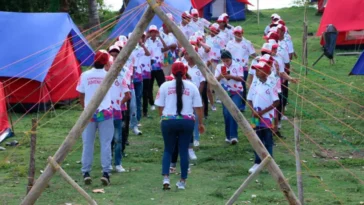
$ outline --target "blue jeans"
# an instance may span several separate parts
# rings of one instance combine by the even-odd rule
[[[162,175],[169,175],[169,170],[171,161],[171,157],[178,140],[178,146],[180,158],[181,176],[182,179],[187,179],[189,163],[189,159],[188,150],[190,141],[193,133],[194,127],[194,121],[190,120],[163,120],[161,123],[161,128],[164,141],[164,150],[162,164]]]
[[[238,126],[236,122],[226,107],[223,104],[223,113],[225,125],[225,132],[226,138],[230,140],[233,138],[238,138]],[[236,94],[231,96],[230,96],[235,105],[239,108],[241,105],[242,101],[240,96],[241,96],[240,94]]]
[[[114,118],[114,159],[115,163],[114,164],[115,166],[123,164],[121,163],[122,157],[122,120],[120,119],[115,120]]]
[[[199,126],[199,122],[197,114],[195,112],[195,119],[196,117],[194,128],[194,140],[195,140],[199,141],[200,139]]]
[[[143,82],[134,82],[135,97],[136,103],[136,107],[137,117],[138,123],[141,119],[142,113],[141,114],[142,110],[142,105],[143,89]]]
[[[258,127],[255,129],[256,133],[268,151],[271,156],[273,157],[273,135],[271,129],[262,127]],[[255,164],[260,164],[261,162],[261,160],[258,155],[254,151],[255,157]]]
[[[138,125],[137,114],[137,110],[136,99],[135,90],[133,89],[131,89],[131,95],[132,95],[130,103],[130,127],[133,128],[137,126]]]

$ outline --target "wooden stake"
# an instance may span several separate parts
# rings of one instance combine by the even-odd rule
[[[249,176],[243,183],[236,191],[225,205],[233,205],[233,204],[238,198],[244,190],[250,183],[250,182],[254,180],[264,168],[267,164],[267,163],[271,161],[272,158],[269,156],[267,156],[259,165],[255,172],[250,175]]]
[[[65,172],[55,160],[51,157],[48,158],[48,162],[52,167],[52,168],[60,174],[65,180],[66,181],[73,187],[86,199],[89,204],[93,205],[97,205],[96,201],[93,200],[90,195],[89,195]]]
[[[30,140],[30,157],[28,173],[28,178],[27,195],[32,188],[34,183],[35,171],[35,160],[36,142],[36,134],[37,124],[37,120],[33,118],[32,120],[32,124]]]
[[[180,43],[186,50],[196,63],[198,67],[209,83],[212,87],[216,94],[226,107],[234,118],[244,134],[247,137],[253,148],[257,153],[261,159],[263,159],[270,155],[265,147],[257,136],[255,132],[252,128],[249,123],[241,113],[211,72],[204,63],[186,38],[181,31],[174,22],[170,21],[166,14],[162,11],[160,7],[155,5],[155,0],[148,0],[149,5],[152,7],[155,12],[164,23],[165,24],[170,27],[174,35]],[[270,162],[267,167],[270,173],[276,181],[284,195],[290,204],[300,204],[294,193],[289,185],[286,180],[282,172],[278,166],[272,158],[271,164]]]
[[[301,164],[300,155],[300,139],[299,124],[299,120],[296,118],[294,118],[294,127],[295,145],[295,153],[296,165],[297,181],[298,197],[302,205],[304,204],[304,194],[302,176]]]
[[[59,164],[63,162],[67,155],[69,153],[79,137],[81,136],[82,132],[86,126],[103,99],[128,59],[132,51],[133,51],[148,25],[153,18],[154,14],[153,10],[149,7],[146,11],[137,25],[126,45],[119,54],[111,68],[108,72],[105,78],[95,93],[87,107],[86,107],[77,121],[62,144],[53,157],[55,161]],[[23,200],[21,203],[23,205],[33,205],[40,196],[43,191],[46,187],[51,178],[55,173],[55,171],[49,164],[45,169],[43,173],[38,179],[29,193]]]

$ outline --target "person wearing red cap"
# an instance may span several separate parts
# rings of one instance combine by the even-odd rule
[[[249,90],[247,98],[250,108],[252,112],[252,117],[251,126],[255,129],[256,133],[272,157],[273,155],[273,135],[271,130],[274,125],[274,118],[275,114],[274,110],[279,104],[279,99],[277,91],[272,87],[268,77],[270,74],[271,70],[270,66],[263,62],[255,65],[251,67],[256,70],[256,75],[258,79],[257,83],[253,86]],[[253,167],[249,169],[249,173],[254,173],[258,167],[261,162],[261,160],[258,155],[254,151],[255,157],[255,161]]]
[[[148,90],[149,102],[151,106],[151,110],[155,110],[155,108],[153,100],[153,93],[154,81],[157,81],[157,83],[159,87],[165,82],[165,78],[163,70],[162,70],[164,54],[162,53],[168,51],[169,49],[167,45],[164,41],[155,25],[151,25],[149,28],[147,35],[147,39],[145,43],[146,47],[147,47],[151,54],[151,69],[152,67],[150,84],[148,86]],[[147,117],[147,110],[145,110],[144,113]]]
[[[215,76],[217,80],[228,94],[234,103],[238,108],[241,106],[242,100],[243,87],[242,84],[244,75],[243,71],[237,63],[233,62],[231,53],[224,49],[221,53],[222,64],[218,65],[215,72]],[[234,145],[238,143],[238,126],[235,120],[225,106],[223,104],[223,111],[225,126],[225,141],[230,144]]]
[[[195,33],[193,29],[190,24],[192,16],[191,18],[191,16],[189,12],[188,11],[184,11],[186,12],[183,12],[181,18],[182,16],[182,20],[179,26],[179,27],[186,38],[187,40]]]
[[[225,16],[221,15],[217,20],[217,22],[219,25],[220,32],[219,35],[225,42],[227,42],[234,39],[233,28],[234,27],[229,26],[228,23],[228,16]]]
[[[264,31],[264,35],[266,35],[270,32],[271,24],[275,22],[280,20],[282,18],[277,14],[275,13],[271,15],[271,23],[267,25]]]
[[[176,185],[179,189],[185,189],[188,172],[189,160],[188,151],[189,145],[194,129],[195,119],[198,118],[199,122],[199,129],[200,133],[203,133],[205,129],[202,121],[203,117],[202,110],[202,102],[198,88],[191,82],[183,79],[187,71],[186,66],[181,62],[175,62],[172,66],[172,72],[175,77],[175,80],[165,82],[160,88],[156,98],[155,103],[159,108],[159,113],[161,117],[161,129],[164,141],[164,149],[162,165],[163,185],[164,190],[170,189],[170,178],[169,180],[171,156],[174,150],[175,145],[178,138],[178,143],[181,162],[181,178]],[[197,114],[197,116],[194,115],[194,110]]]
[[[209,27],[211,23],[205,19],[199,17],[199,13],[197,9],[192,9],[190,13],[191,13],[192,18],[192,22],[191,20],[190,24],[194,32],[200,32],[204,33],[205,29]]]
[[[83,174],[85,184],[91,184],[92,180],[90,174],[92,167],[94,148],[94,143],[96,136],[96,129],[99,133],[100,144],[101,162],[103,173],[101,180],[103,185],[109,185],[110,181],[109,175],[111,164],[111,143],[113,139],[114,132],[113,115],[113,109],[110,92],[107,92],[101,103],[88,124],[82,134],[83,145],[82,158],[82,168],[81,170]],[[109,62],[109,54],[106,52],[98,51],[95,56],[94,67],[90,70],[86,71],[81,75],[76,89],[80,94],[80,102],[83,108],[84,107],[88,106],[92,98],[99,86],[100,86],[106,75],[106,70],[104,70],[105,65]]]
[[[235,38],[227,43],[226,50],[230,51],[232,55],[234,61],[240,65],[244,72],[244,80],[243,85],[244,89],[243,96],[244,97],[242,105],[239,109],[242,111],[245,111],[245,104],[247,91],[246,89],[246,85],[245,81],[247,80],[248,74],[248,68],[249,58],[250,56],[254,58],[256,55],[254,47],[250,41],[243,37],[243,32],[244,32],[241,26],[238,26],[234,28],[234,34]]]
[[[164,52],[163,72],[164,72],[165,76],[169,76],[171,73],[171,67],[178,57],[178,42],[174,35],[173,34],[165,24],[163,24],[159,31],[160,31],[161,36],[167,45],[169,49],[168,51]],[[169,13],[167,13],[167,15],[171,21],[174,21],[173,15]]]

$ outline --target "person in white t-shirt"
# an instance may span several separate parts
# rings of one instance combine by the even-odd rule
[[[162,175],[164,176],[163,183],[163,189],[170,189],[170,180],[169,178],[171,157],[178,139],[181,169],[181,178],[176,185],[179,189],[185,189],[187,176],[188,176],[189,159],[188,152],[189,145],[194,129],[195,119],[199,118],[199,130],[202,134],[205,130],[204,126],[202,122],[203,116],[201,97],[197,87],[191,82],[183,79],[187,71],[186,67],[182,62],[177,62],[172,65],[172,72],[176,79],[174,80],[166,82],[160,87],[154,104],[159,107],[159,113],[161,117],[161,128],[164,141],[164,149],[162,165]],[[193,114],[197,112],[197,117]]]
[[[227,50],[223,50],[221,54],[221,58],[223,63],[218,65],[215,72],[215,76],[216,78],[238,108],[241,106],[242,100],[243,87],[242,84],[244,75],[243,70],[237,63],[233,62],[231,53]],[[235,120],[230,113],[227,108],[223,105],[223,111],[225,126],[225,141],[234,145],[238,143],[238,126]]]
[[[232,26],[228,25],[229,16],[220,15],[218,19],[217,18],[217,22],[219,25],[220,32],[219,34],[222,39],[227,43],[229,41],[234,39],[233,29],[235,29]]]
[[[191,16],[189,12],[185,11],[186,12],[183,12],[181,16],[182,18],[182,20],[179,26],[179,27],[186,38],[188,39],[195,33],[193,29],[190,24],[192,16],[191,18]]]
[[[282,18],[277,14],[275,13],[271,15],[271,23],[267,25],[264,31],[264,35],[266,35],[270,32],[271,24],[272,23],[280,20]]]
[[[115,153],[114,152],[115,170],[118,172],[125,172],[125,170],[122,166],[122,107],[125,103],[131,99],[130,90],[127,85],[120,75],[119,75],[111,87],[110,90],[111,97],[113,109],[114,131],[114,137],[112,147],[114,149]],[[114,58],[116,58],[120,51],[118,46],[113,45],[109,49],[109,54]],[[110,69],[105,68],[106,72]]]
[[[237,63],[243,68],[244,72],[244,76],[243,89],[244,89],[242,106],[240,107],[239,108],[241,112],[245,111],[246,101],[247,90],[245,81],[246,82],[248,75],[248,70],[249,57],[256,57],[256,55],[254,47],[250,41],[243,37],[244,32],[241,26],[238,26],[234,28],[234,40],[232,40],[227,43],[226,50],[227,50],[232,54],[233,60]]]
[[[81,170],[83,174],[85,184],[91,184],[92,180],[90,174],[92,167],[94,148],[94,143],[96,136],[97,129],[99,133],[100,144],[101,162],[103,174],[101,181],[103,185],[109,185],[110,181],[109,173],[111,170],[111,143],[113,139],[114,132],[113,117],[113,109],[110,92],[108,92],[92,117],[82,134],[83,145],[82,158],[82,168]],[[82,107],[87,107],[96,91],[106,76],[106,72],[103,67],[109,62],[109,54],[106,52],[98,51],[95,56],[94,67],[90,70],[86,71],[81,75],[76,89],[80,94],[80,102]]]
[[[171,73],[171,67],[173,63],[177,60],[178,56],[178,42],[174,35],[173,34],[165,24],[163,24],[159,31],[161,36],[167,45],[169,49],[168,51],[164,52],[163,72],[164,72],[165,76],[169,76]],[[167,15],[170,20],[174,22],[174,18],[172,14],[170,13],[165,14]]]
[[[200,32],[204,33],[205,29],[209,27],[211,23],[205,19],[199,17],[199,13],[197,9],[192,9],[191,12],[192,19],[191,23],[190,23],[192,27],[194,32]]]
[[[272,157],[273,155],[273,137],[272,130],[274,123],[275,113],[274,111],[277,106],[279,106],[279,99],[278,94],[276,89],[272,88],[268,76],[270,75],[271,69],[269,65],[263,64],[263,66],[256,66],[252,68],[256,70],[256,74],[259,80],[255,85],[251,87],[248,93],[247,99],[248,99],[249,106],[252,112],[252,119],[251,126],[255,129],[256,133]],[[253,167],[249,169],[249,173],[254,173],[261,162],[261,160],[258,155],[254,151],[255,157],[255,161]]]

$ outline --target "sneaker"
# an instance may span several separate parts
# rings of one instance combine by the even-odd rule
[[[151,106],[151,110],[153,111],[157,109],[156,108],[153,104],[153,106]]]
[[[133,133],[136,135],[142,135],[142,132],[137,128],[139,127],[134,127],[133,129]]]
[[[189,156],[190,160],[197,160],[197,157],[193,149],[191,148],[187,151],[189,152]]]
[[[169,169],[170,174],[175,174],[176,172],[176,168],[174,167],[170,167],[170,171]]]
[[[278,129],[281,129],[282,125],[282,123],[280,121],[278,124]],[[282,120],[283,120],[283,119],[282,118]]]
[[[111,172],[112,170],[113,172],[113,166],[111,164],[109,168]]]
[[[90,174],[87,172],[85,172],[83,176],[85,185],[89,185],[93,182],[92,181]]]
[[[259,165],[260,164],[254,164],[249,170],[248,172],[251,174],[255,172]]]
[[[281,120],[288,120],[288,118],[287,117],[283,115],[281,118]]]
[[[217,111],[216,106],[213,105],[212,107],[211,105],[211,109],[212,111],[216,111],[216,109]]]
[[[194,140],[194,145],[195,147],[199,147],[200,145],[200,144],[198,140]]]
[[[191,174],[192,172],[191,168],[188,168],[188,174]]]
[[[227,137],[225,140],[226,143],[231,144],[231,142]]]
[[[116,172],[121,173],[127,171],[120,165],[119,165],[115,166],[115,168]]]
[[[238,139],[236,138],[232,138],[231,140],[231,144],[234,145],[236,145],[238,143]]]
[[[106,172],[104,172],[103,175],[100,180],[101,180],[102,185],[107,186],[110,184],[110,178],[108,173]]]
[[[170,179],[168,178],[164,178],[163,181],[163,190],[170,190]]]
[[[142,124],[140,123],[138,123],[137,127],[142,127]]]
[[[183,190],[185,190],[186,182],[184,181],[180,181],[176,183],[177,188]]]
[[[217,98],[216,103],[221,104],[222,102],[222,101],[218,99]]]

